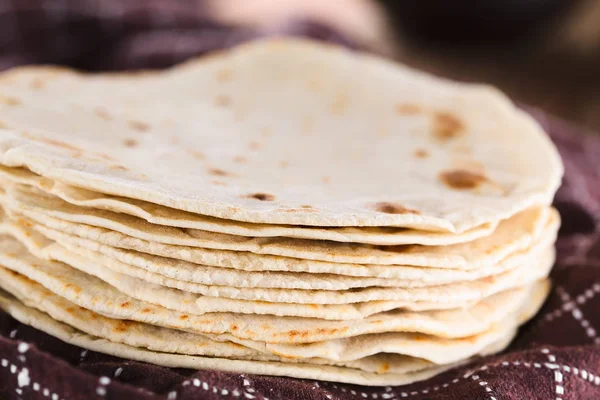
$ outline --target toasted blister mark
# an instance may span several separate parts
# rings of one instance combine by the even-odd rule
[[[460,190],[471,190],[476,188],[489,181],[489,179],[484,175],[480,173],[461,169],[455,169],[453,170],[445,171],[441,172],[439,176],[441,181],[446,185],[453,189]]]
[[[231,81],[233,74],[232,70],[228,69],[222,69],[216,72],[216,79],[219,83],[223,83]]]
[[[45,81],[40,78],[34,78],[30,83],[30,88],[37,90],[41,89],[45,87]]]
[[[216,168],[209,168],[208,173],[215,176],[231,176],[231,173],[228,172],[222,169]]]
[[[337,94],[335,99],[332,104],[331,104],[329,109],[330,113],[334,115],[338,115],[343,113],[347,110],[349,103],[349,99],[347,93],[343,92],[341,92]]]
[[[0,93],[0,103],[2,103],[11,106],[17,106],[22,104],[21,100],[17,98],[12,96],[8,96],[2,95]]]
[[[331,178],[329,176],[325,176],[321,178],[322,183],[327,184],[329,184],[331,182]]]
[[[262,146],[262,144],[256,141],[251,141],[250,143],[249,141],[248,148],[251,150],[259,150]]]
[[[420,214],[420,212],[403,206],[401,204],[389,202],[379,202],[375,204],[371,207],[378,211],[383,213],[392,214]]]
[[[420,158],[421,159],[429,157],[429,153],[424,149],[416,149],[413,154],[416,158]]]
[[[403,103],[402,104],[398,104],[395,106],[395,110],[397,114],[402,115],[416,115],[424,112],[423,107],[419,106],[420,105]]]
[[[150,125],[146,123],[145,122],[132,120],[128,122],[129,127],[134,130],[141,132],[145,132],[149,130],[150,129]]]
[[[188,154],[189,154],[193,157],[198,160],[204,160],[205,158],[204,152],[203,154],[202,152],[195,150],[187,150]]]
[[[271,201],[275,200],[275,196],[271,194],[263,193],[253,193],[255,194],[250,194],[246,196],[245,197],[262,201]]]
[[[111,170],[124,171],[129,171],[129,168],[126,167],[122,165],[118,164],[114,164],[109,167]]]
[[[133,148],[138,146],[138,141],[134,139],[125,139],[123,142],[123,143],[126,147]]]
[[[433,134],[436,139],[443,141],[447,141],[458,137],[465,133],[465,125],[461,119],[451,113],[445,112],[433,112]]]
[[[282,168],[287,168],[289,165],[289,161],[283,160],[279,162],[279,167]]]
[[[232,102],[231,98],[229,96],[225,95],[219,95],[215,97],[214,102],[216,106],[221,107],[227,107],[231,106]]]
[[[102,119],[107,121],[112,119],[112,117],[109,112],[105,109],[101,107],[98,107],[94,109],[94,114],[101,118]]]

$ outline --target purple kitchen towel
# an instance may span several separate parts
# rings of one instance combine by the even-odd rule
[[[558,259],[552,275],[554,283],[552,294],[539,315],[524,327],[508,350],[497,356],[486,357],[423,382],[397,387],[366,387],[307,380],[168,368],[120,359],[72,346],[20,323],[0,311],[0,399],[50,399],[54,400],[123,399],[252,399],[317,400],[406,399],[420,400],[465,399],[499,400],[518,399],[600,399],[600,302],[600,138],[534,109],[527,109],[543,125],[558,147],[566,167],[566,176],[555,202],[564,220],[558,243]],[[200,0],[117,0],[113,1],[65,0],[0,0],[0,69],[26,64],[62,64],[88,70],[116,70],[165,67],[203,53],[269,34],[299,35],[350,45],[345,38],[326,27],[305,20],[284,25],[279,32],[267,32],[223,26],[207,19]]]

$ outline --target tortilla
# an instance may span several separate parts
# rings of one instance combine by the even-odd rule
[[[0,265],[25,276],[79,306],[112,318],[125,319],[201,334],[221,334],[228,333],[238,338],[273,343],[307,343],[384,332],[416,332],[448,338],[457,338],[475,335],[489,329],[494,324],[506,318],[520,308],[531,296],[530,289],[517,288],[500,293],[485,299],[471,307],[439,311],[409,312],[399,310],[376,314],[361,320],[345,321],[333,321],[311,318],[279,317],[266,315],[249,315],[229,313],[205,314],[201,316],[179,312],[151,303],[138,300],[118,290],[99,279],[57,262],[50,262],[34,257],[19,243],[9,237],[3,237],[0,241]],[[180,298],[162,295],[153,297],[154,301],[173,303],[172,307],[178,307],[181,302]]]
[[[150,223],[169,227],[186,228],[226,234],[250,237],[286,237],[304,239],[311,239],[379,245],[421,244],[426,245],[444,245],[471,241],[477,238],[489,235],[497,225],[496,221],[484,224],[460,233],[434,232],[392,227],[319,227],[284,225],[256,224],[218,218],[183,211],[139,200],[104,194],[72,186],[43,177],[23,168],[8,168],[0,165],[0,177],[12,182],[30,185],[67,202],[73,205],[131,215],[142,219]]]
[[[510,217],[533,206],[550,204],[564,171],[558,153],[539,125],[497,91],[485,87],[442,80],[369,55],[310,41],[280,39],[255,42],[165,71],[152,73],[88,75],[60,69],[22,68],[1,75],[0,82],[4,100],[0,103],[0,164],[10,167],[24,167],[47,178],[93,191],[137,199],[203,215],[255,223],[319,226],[392,226],[457,233]]]

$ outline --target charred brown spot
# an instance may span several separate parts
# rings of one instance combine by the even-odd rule
[[[282,168],[287,168],[289,166],[289,162],[285,160],[283,160],[279,162],[279,167]]]
[[[314,208],[310,205],[301,205],[301,208],[306,209],[312,209]]]
[[[0,96],[0,102],[1,102],[7,105],[14,106],[20,105],[22,104],[21,100],[15,97],[5,96]]]
[[[143,313],[148,313],[152,312],[152,309],[148,308],[145,308],[140,311]]]
[[[26,138],[53,146],[63,148],[72,151],[79,152],[83,152],[82,149],[68,143],[53,139],[49,138],[41,137],[37,137],[30,134],[26,132],[22,132],[21,135]]]
[[[207,171],[212,175],[217,176],[227,176],[231,175],[230,173],[224,170],[217,168],[212,168]]]
[[[238,155],[233,158],[233,161],[237,163],[246,163],[248,161],[246,157]]]
[[[96,108],[94,111],[95,114],[99,117],[105,120],[111,120],[112,118],[108,111],[102,108]]]
[[[248,146],[250,150],[259,150],[262,146],[259,142],[255,141],[250,141],[252,142],[249,142]]]
[[[121,303],[120,306],[122,308],[126,308],[130,306],[131,304],[131,303],[126,301],[126,302]]]
[[[331,182],[331,178],[329,176],[325,176],[321,178],[322,183],[327,184]]]
[[[423,112],[423,108],[420,106],[413,104],[398,104],[395,109],[397,114],[402,115],[415,115]]]
[[[386,202],[379,202],[374,205],[375,209],[380,212],[390,214],[420,214],[420,212],[416,210],[413,210],[396,203]]]
[[[227,69],[224,69],[217,71],[216,76],[217,81],[221,83],[227,82],[231,80],[233,73],[231,70]]]
[[[216,97],[214,101],[216,106],[221,107],[229,107],[232,103],[232,101],[230,97],[226,95],[220,95]]]
[[[183,314],[185,315],[182,315],[178,318],[183,321],[184,321],[188,319],[189,319],[189,315]]]
[[[477,187],[488,180],[483,174],[458,169],[456,170],[445,171],[440,174],[440,178],[443,183],[450,187],[454,189],[460,190],[464,190],[473,189]]]
[[[464,123],[460,119],[453,115],[449,113],[443,112],[436,112],[433,117],[434,119],[433,123],[434,135],[437,139],[444,141],[455,138],[462,134],[465,128]]]
[[[429,154],[426,150],[422,149],[416,149],[414,153],[415,157],[420,158],[426,158],[430,155]]]
[[[378,370],[378,373],[382,374],[388,372],[390,369],[390,364],[384,362],[380,367]]]
[[[118,332],[125,332],[127,331],[129,327],[128,326],[129,324],[125,321],[119,321],[114,330]]]
[[[201,152],[196,150],[188,150],[188,153],[193,157],[199,160],[201,160],[205,159],[205,155]]]
[[[150,125],[144,122],[140,121],[129,121],[128,124],[130,128],[140,132],[145,132],[149,130],[150,129]]]
[[[125,139],[123,142],[123,143],[126,147],[133,148],[138,146],[138,141],[134,139]]]
[[[248,198],[250,198],[262,201],[271,201],[275,200],[275,196],[270,194],[264,193],[255,193],[245,196]]]
[[[45,82],[41,79],[40,78],[36,78],[32,80],[30,84],[30,88],[35,89],[40,89],[44,87],[45,86]]]
[[[240,328],[238,326],[234,324],[235,325],[232,325],[231,329],[233,330],[231,331],[236,331]]]

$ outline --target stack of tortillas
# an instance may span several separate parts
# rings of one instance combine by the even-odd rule
[[[212,369],[376,385],[401,384],[426,378],[475,357],[505,349],[519,326],[534,315],[546,297],[560,217],[550,205],[563,173],[556,150],[538,125],[494,89],[445,81],[366,55],[311,42],[278,40],[249,44],[163,72],[109,75],[87,75],[55,68],[22,68],[0,75],[0,169],[2,217],[0,249],[0,306],[20,321],[79,346],[126,358],[175,367]]]

